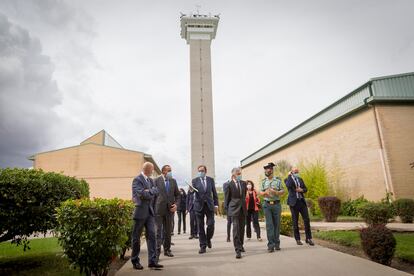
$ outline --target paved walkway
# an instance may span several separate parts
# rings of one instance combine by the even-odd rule
[[[135,271],[129,261],[118,271],[117,276],[142,275],[194,276],[221,276],[225,275],[250,276],[280,275],[287,276],[295,276],[300,275],[313,276],[329,275],[342,276],[368,275],[378,276],[411,275],[406,273],[360,258],[319,246],[311,247],[306,245],[302,246],[297,246],[293,238],[282,236],[281,241],[281,251],[267,254],[266,247],[266,241],[260,242],[253,240],[244,242],[246,251],[241,260],[235,259],[233,244],[226,242],[226,220],[216,217],[216,231],[212,242],[214,247],[207,250],[207,254],[198,255],[198,240],[189,240],[187,235],[173,236],[173,241],[176,245],[171,248],[176,257],[170,258],[161,255],[160,263],[166,267],[161,271],[150,271],[147,267],[147,256],[146,243],[142,247],[142,263],[145,267],[143,271]],[[267,235],[263,233],[263,238]]]

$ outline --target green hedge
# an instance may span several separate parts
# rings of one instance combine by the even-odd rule
[[[369,203],[363,204],[358,210],[359,215],[363,218],[367,224],[372,226],[377,225],[384,225],[388,223],[389,219],[393,218],[393,214],[394,212],[391,204],[383,203],[377,203],[371,202]]]
[[[362,196],[355,199],[349,199],[341,204],[341,215],[344,216],[354,216],[354,217],[358,216],[358,209],[365,204],[369,202],[368,200],[363,197],[365,196]]]
[[[28,245],[27,237],[37,232],[44,233],[55,228],[56,224],[55,213],[55,208],[59,206],[62,202],[68,199],[75,199],[89,196],[89,186],[85,181],[51,172],[43,172],[42,170],[26,169],[20,169],[16,168],[12,169],[0,169],[0,242],[10,240],[15,243],[19,244],[23,243],[25,250]]]
[[[99,275],[106,275],[110,264],[117,256],[122,254],[124,246],[128,240],[132,225],[132,214],[134,207],[131,201],[127,201],[119,199],[83,199],[81,200],[69,200],[63,203],[57,210],[57,218],[58,222],[59,242],[72,265],[80,268],[81,273]]]
[[[414,200],[412,199],[406,199],[402,198],[397,200],[393,202],[393,206],[395,211],[395,214],[399,216],[401,219],[403,223],[412,223],[414,219]]]

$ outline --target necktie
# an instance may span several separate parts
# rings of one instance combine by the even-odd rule
[[[241,182],[237,181],[237,185],[240,195],[242,194],[241,185],[240,187],[240,183]]]
[[[204,178],[202,178],[202,182],[204,187],[204,190],[206,190],[206,182]]]
[[[169,181],[167,178],[165,181],[166,185],[166,190],[168,194],[170,189]]]
[[[294,176],[293,177],[294,181],[296,186],[296,188],[300,188],[299,180]],[[298,192],[296,192],[297,198],[301,198],[301,194]]]

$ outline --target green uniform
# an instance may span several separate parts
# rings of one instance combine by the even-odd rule
[[[280,247],[280,232],[281,210],[280,199],[278,195],[272,195],[272,196],[264,198],[264,202],[263,206],[266,222],[266,228],[268,243],[268,249],[274,249]],[[283,190],[281,179],[274,177],[270,180],[267,178],[264,179],[261,184],[260,189],[263,192],[270,188],[279,191]]]

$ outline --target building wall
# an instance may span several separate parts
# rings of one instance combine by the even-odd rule
[[[385,180],[380,155],[380,146],[373,108],[366,108],[351,115],[313,134],[295,142],[281,149],[270,155],[243,167],[243,178],[253,180],[256,184],[263,175],[263,165],[269,162],[273,162],[284,159],[289,161],[292,164],[296,164],[300,161],[313,161],[317,159],[323,160],[329,169],[336,168],[340,168],[342,176],[339,185],[341,190],[351,197],[356,197],[363,195],[367,198],[373,200],[378,200],[384,197],[386,192]]]
[[[102,145],[104,140],[104,131],[101,131],[96,134],[92,136],[85,140],[86,141],[81,142],[81,144],[91,143],[100,144]]]
[[[92,144],[83,144],[83,145],[50,152],[43,153],[36,155],[35,160],[34,167],[49,171],[60,172],[69,176],[74,176],[80,179],[85,179],[90,185],[90,197],[103,197],[107,198],[118,197],[126,199],[131,199],[131,184],[134,177],[141,172],[142,166],[144,162],[144,157],[143,153],[130,151],[114,148]]]
[[[378,120],[382,130],[384,145],[390,173],[392,186],[394,194],[397,198],[414,198],[414,169],[411,168],[410,163],[414,162],[414,105],[410,105],[380,105],[375,108],[377,108]]]

